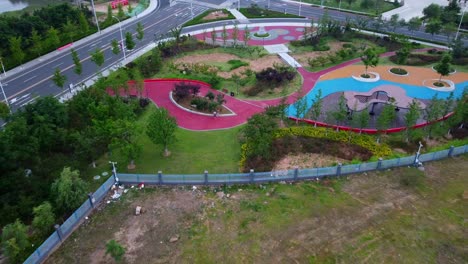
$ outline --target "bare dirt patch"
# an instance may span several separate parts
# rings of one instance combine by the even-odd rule
[[[237,74],[243,77],[244,76],[243,72],[248,68],[249,68],[253,71],[257,72],[269,67],[273,67],[274,64],[278,64],[282,65],[284,62],[279,58],[275,55],[269,55],[253,60],[245,59],[241,59],[249,62],[249,66],[240,67],[231,71],[227,72],[218,71],[217,75],[223,78],[230,78],[233,74]],[[213,53],[209,54],[200,54],[188,55],[174,60],[174,64],[178,65],[189,64],[195,64],[199,63],[209,65],[213,65],[213,63],[211,62],[226,63],[230,60],[240,59],[238,57],[232,54],[222,53]]]
[[[284,157],[275,164],[273,171],[280,170],[286,170],[298,168],[309,168],[322,167],[326,167],[346,162],[347,160],[328,155],[319,154],[315,153],[302,153],[298,154],[290,154]]]
[[[223,18],[227,18],[228,16],[228,14],[224,14],[222,11],[214,11],[210,13],[201,20],[207,21],[208,20],[213,20]]]

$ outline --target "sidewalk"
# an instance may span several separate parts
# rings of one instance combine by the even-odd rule
[[[100,37],[102,35],[110,32],[114,30],[119,28],[119,24],[115,24],[101,31],[101,33],[95,33],[79,40],[73,43],[65,48],[51,52],[21,65],[6,72],[7,77],[3,77],[3,79],[29,69],[35,66],[40,64],[44,61],[50,60],[56,56],[65,52],[69,52],[70,49],[77,47],[83,44]],[[150,0],[150,4],[148,8],[138,15],[125,20],[121,22],[121,25],[125,25],[131,23],[140,17],[145,16],[156,10],[159,5],[159,0]],[[0,77],[4,76],[2,73]]]
[[[249,21],[247,17],[246,17],[240,12],[236,9],[226,9],[241,23],[249,23]]]

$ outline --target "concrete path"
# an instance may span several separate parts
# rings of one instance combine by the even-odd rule
[[[249,23],[249,21],[247,17],[246,17],[240,12],[236,9],[226,9],[241,23]]]

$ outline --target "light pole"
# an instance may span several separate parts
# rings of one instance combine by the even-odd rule
[[[3,93],[6,104],[9,109],[10,113],[12,113],[10,105],[7,97],[5,92],[1,81],[0,82],[0,86],[2,93]]]
[[[458,27],[455,38],[453,39],[456,40],[457,40],[461,26],[461,25],[463,21],[464,15],[466,11],[466,9],[468,5],[465,4],[465,6],[463,10],[462,14]]]
[[[120,20],[115,16],[111,16],[114,18],[118,20],[119,27],[121,39],[121,45],[123,52],[124,60],[126,60],[126,53],[125,49],[126,51],[125,43],[123,37],[123,36]]]
[[[343,1],[340,0],[338,9],[341,10],[341,2]]]
[[[238,0],[238,10],[240,10],[240,0]]]
[[[98,30],[99,34],[101,33],[98,20],[97,17],[94,4],[94,0],[91,0],[91,3],[93,11],[94,16]]]
[[[270,0],[268,0],[268,11],[270,8]]]
[[[302,4],[302,0],[300,0],[299,11],[298,10],[298,15],[301,16],[301,10]]]
[[[191,19],[195,18],[194,17],[193,8],[193,0],[191,0],[190,5],[191,15]]]

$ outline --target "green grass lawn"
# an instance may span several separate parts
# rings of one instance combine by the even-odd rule
[[[248,18],[303,18],[303,16],[299,16],[297,15],[280,12],[275,11],[271,10],[261,9],[260,8],[256,9],[248,8],[240,8],[239,12],[240,12],[245,16]]]
[[[218,21],[226,20],[235,19],[235,18],[230,12],[225,9],[221,9],[223,10],[208,10],[197,16],[193,19],[185,23],[183,26],[184,27],[211,22]],[[216,11],[219,11],[224,13],[224,14],[228,15],[227,17],[223,17],[215,19],[208,19],[210,20],[205,19],[203,19],[211,13]]]
[[[373,1],[367,8],[360,5],[365,0],[355,0],[351,1],[343,0],[341,2],[341,6],[340,5],[340,1],[330,0],[326,1],[318,0],[303,0],[304,3],[309,3],[317,5],[321,5],[323,1],[323,6],[335,8],[341,7],[342,9],[373,14],[380,14],[399,7],[392,3],[384,1],[377,1]],[[348,3],[351,2],[351,5]],[[296,0],[296,2],[300,2],[298,1]]]

